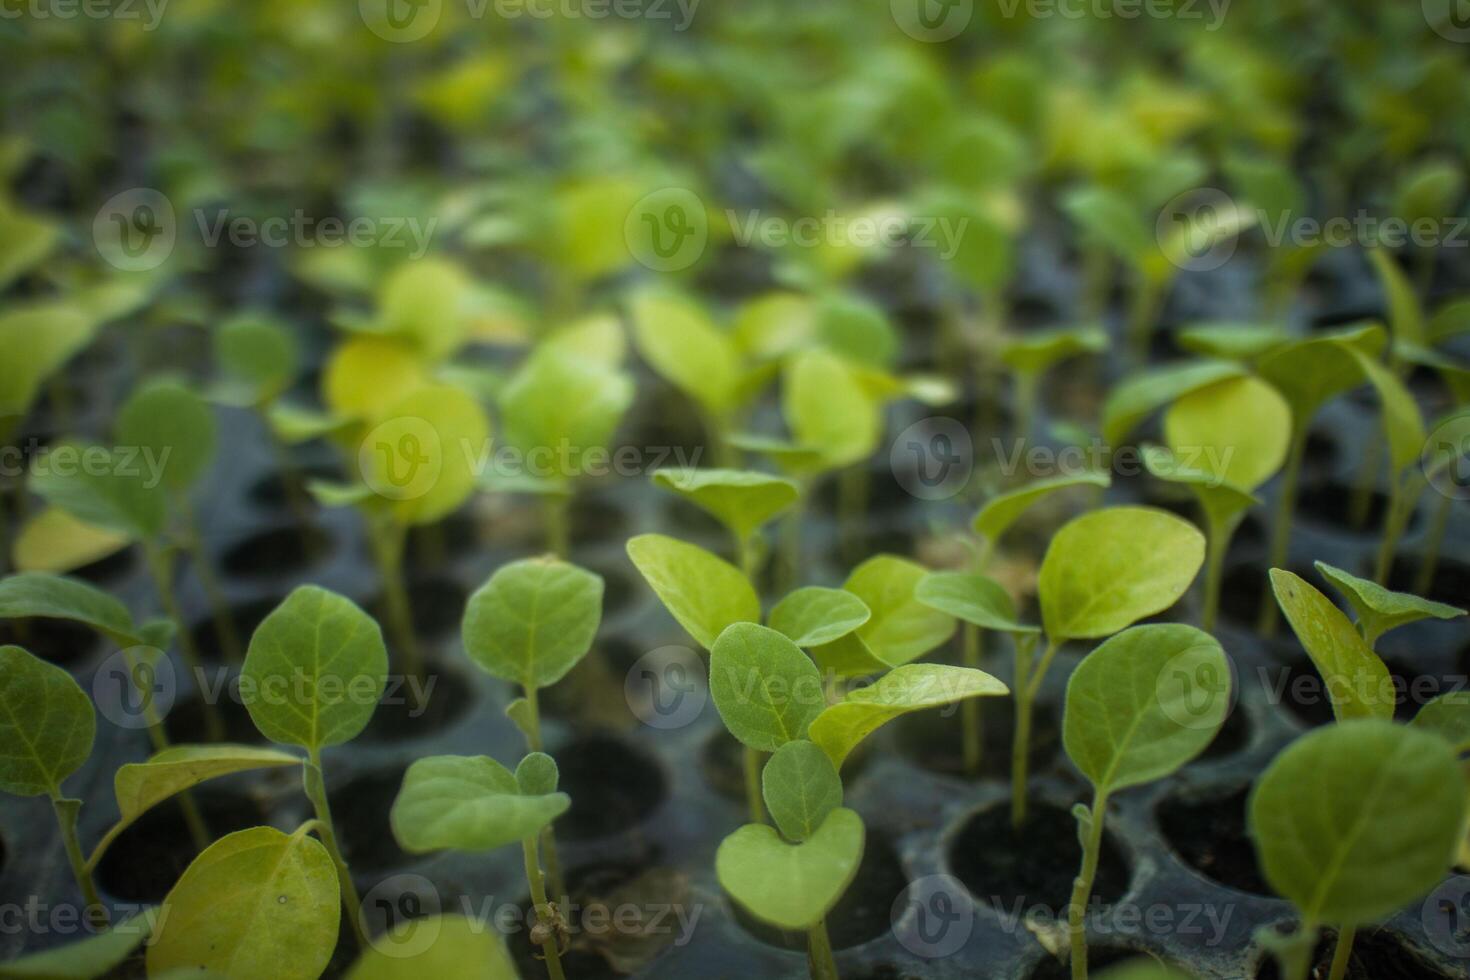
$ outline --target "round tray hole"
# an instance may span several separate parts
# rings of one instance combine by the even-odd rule
[[[1117,964],[1140,958],[1141,952],[1120,947],[1096,946],[1089,944],[1087,962],[1089,973]],[[1028,976],[1027,980],[1071,980],[1070,964],[1052,956],[1045,956]]]
[[[612,735],[591,735],[571,742],[554,752],[560,770],[561,789],[572,797],[571,809],[555,823],[556,835],[569,840],[584,840],[611,836],[634,827],[656,809],[668,794],[667,780],[659,761],[644,750]]]
[[[383,697],[361,737],[370,742],[393,742],[405,739],[428,737],[453,725],[469,713],[476,703],[474,682],[460,669],[432,657],[426,665],[424,680],[409,679],[400,673],[391,673]]]
[[[1265,881],[1257,862],[1254,846],[1247,833],[1246,810],[1250,788],[1247,784],[1230,793],[1185,798],[1175,797],[1167,799],[1158,806],[1156,814],[1163,836],[1183,860],[1206,877],[1239,891],[1268,896],[1274,894]]]
[[[293,526],[266,531],[250,537],[229,549],[222,557],[221,567],[227,574],[243,578],[262,578],[275,579],[305,570],[326,554],[331,544],[331,537],[319,529],[307,526]]]
[[[1388,929],[1367,927],[1359,931],[1355,938],[1346,976],[1348,980],[1449,980],[1464,974],[1447,972],[1424,961]],[[1327,977],[1335,947],[1335,933],[1325,934],[1316,947],[1310,977]],[[1279,980],[1280,974],[1275,958],[1266,953],[1261,959],[1254,974],[1255,980]]]
[[[383,870],[406,863],[410,859],[397,844],[389,822],[390,810],[401,788],[405,769],[395,768],[360,776],[334,789],[329,789],[328,797],[345,859],[355,870]]]
[[[1352,510],[1358,492],[1349,484],[1333,481],[1315,483],[1303,490],[1298,500],[1297,519],[1323,525],[1342,532],[1372,537],[1380,534],[1389,503],[1388,495],[1375,490],[1371,493],[1365,520],[1359,525],[1353,521]],[[1410,520],[1410,528],[1416,522]]]
[[[70,669],[86,664],[102,646],[102,638],[89,628],[66,620],[39,618],[0,620],[0,645],[16,645],[49,662]]]
[[[569,523],[571,538],[578,548],[608,542],[622,542],[627,536],[629,521],[626,507],[617,501],[605,495],[585,494],[574,497],[570,506]]]
[[[314,509],[315,504],[306,487],[311,480],[335,481],[341,479],[341,473],[337,467],[327,464],[304,465],[288,474],[278,471],[256,481],[247,491],[247,499],[250,504],[260,509],[283,514],[291,513],[293,493],[298,494],[297,499],[309,509]]]
[[[406,589],[415,633],[421,640],[432,641],[458,635],[467,601],[467,592],[453,580],[440,576],[428,576],[409,580]],[[369,603],[370,608],[382,611],[379,620],[387,623],[386,599],[380,595]]]
[[[914,764],[931,771],[957,775],[964,774],[963,753],[963,725],[961,712],[957,709],[948,713],[938,710],[926,710],[902,716],[893,723],[896,744],[900,752]],[[1009,698],[983,698],[979,700],[983,737],[980,778],[1009,780],[1011,747],[1014,733],[1014,702]],[[1056,759],[1061,742],[1054,709],[1046,705],[1037,705],[1033,712],[1033,726],[1029,752],[1031,772],[1040,772],[1050,767]]]
[[[242,653],[246,650],[256,629],[265,618],[278,607],[283,600],[277,596],[241,604],[227,608],[228,622],[233,628],[241,646]],[[192,632],[196,647],[205,661],[224,662],[224,644],[212,615],[207,615],[195,625]]]

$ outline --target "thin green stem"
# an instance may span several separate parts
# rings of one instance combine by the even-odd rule
[[[864,522],[871,481],[866,465],[859,463],[844,469],[838,476],[838,522],[840,538],[847,559],[857,561],[860,548],[860,535]]]
[[[570,494],[554,493],[546,495],[543,499],[543,514],[546,548],[559,558],[566,558],[570,551],[569,509],[571,498]]]
[[[1426,543],[1413,589],[1414,594],[1427,596],[1433,585],[1449,520],[1453,498],[1446,494],[1441,494],[1436,502],[1426,536]]]
[[[540,838],[546,866],[546,874],[550,884],[552,893],[560,897],[567,894],[562,874],[558,851],[552,827],[548,825],[541,833]],[[528,750],[532,752],[544,752],[544,740],[541,732],[538,690],[530,686],[524,686],[523,691],[527,709],[528,726],[525,732]]]
[[[10,527],[12,517],[8,499],[10,491],[5,485],[0,485],[0,575],[8,574],[11,567],[11,559],[12,537]],[[17,489],[16,493],[23,492]]]
[[[978,774],[982,760],[984,735],[981,716],[981,698],[967,698],[962,702],[961,711],[964,769],[967,774],[973,776]],[[963,666],[973,669],[980,669],[982,649],[982,639],[979,627],[971,623],[965,623],[963,629]]]
[[[127,664],[129,681],[134,685],[140,700],[151,744],[156,753],[169,748],[171,744],[153,699],[153,687],[151,679],[146,683],[139,683],[139,673],[145,665],[141,663],[134,649],[130,648],[124,651],[124,657]],[[194,844],[200,852],[210,844],[210,836],[193,796],[187,790],[179,794],[178,801],[185,823]],[[100,843],[89,860],[88,866],[94,868],[111,840],[110,836]]]
[[[108,920],[108,913],[99,896],[95,883],[80,846],[76,828],[80,802],[64,798],[57,786],[51,790],[51,798],[70,867],[86,904],[85,912],[89,920],[95,924],[105,924]]]
[[[1097,790],[1095,794],[1085,834],[1082,839],[1083,849],[1081,871],[1074,881],[1072,895],[1068,910],[1068,921],[1071,952],[1071,980],[1088,980],[1088,968],[1085,922],[1087,906],[1091,896],[1099,862],[1108,795],[1107,790]]]
[[[1150,344],[1164,296],[1166,284],[1141,275],[1132,293],[1126,331],[1130,355],[1136,363],[1145,363],[1148,357]]]
[[[313,805],[316,818],[319,823],[316,830],[336,869],[341,897],[357,944],[360,949],[367,949],[368,941],[361,922],[361,900],[347,864],[340,850],[336,836],[324,780],[319,749],[314,748],[309,751],[309,762],[304,768],[304,783],[306,795]]]
[[[840,980],[830,940],[824,920],[820,920],[808,930],[808,957],[811,980]]]
[[[192,634],[183,618],[172,585],[173,572],[172,564],[165,549],[155,540],[144,541],[145,559],[166,616],[175,623],[180,652],[195,681],[203,676],[203,669]],[[207,738],[211,741],[222,741],[225,733],[223,718],[214,702],[206,697],[201,700]]]
[[[1034,652],[1035,638],[1029,635],[1015,637],[1016,649],[1016,663],[1014,681],[1015,713],[1011,766],[1012,778],[1011,820],[1013,829],[1019,830],[1025,822],[1027,815],[1027,795],[1031,722],[1031,689],[1028,681]]]
[[[782,521],[780,530],[778,572],[779,584],[778,595],[789,592],[799,584],[802,559],[802,548],[801,531],[808,493],[808,485],[802,481],[798,498]]]
[[[749,820],[756,824],[766,823],[766,815],[763,801],[762,778],[762,756],[759,751],[749,746],[743,746],[743,768]]]
[[[1356,927],[1342,927],[1338,932],[1328,980],[1342,980],[1346,977],[1356,933]]]
[[[1032,371],[1017,371],[1014,376],[1015,424],[1015,434],[1018,439],[1029,440],[1033,432],[1037,407],[1039,399],[1039,373]]]
[[[388,626],[404,672],[414,678],[423,678],[424,664],[412,618],[412,611],[403,575],[403,556],[406,539],[406,528],[394,521],[390,515],[372,515],[368,536],[383,583]],[[418,685],[412,685],[415,691],[422,689]]]
[[[1378,554],[1374,578],[1377,583],[1387,587],[1399,543],[1412,514],[1415,501],[1405,492],[1404,481],[1400,480],[1394,483],[1391,491],[1388,512],[1385,519],[1383,536]]]
[[[1349,502],[1349,523],[1355,529],[1362,529],[1367,523],[1373,496],[1375,478],[1381,468],[1383,451],[1383,441],[1373,438],[1367,442],[1355,479]]]
[[[1207,548],[1201,626],[1207,632],[1212,632],[1217,622],[1222,586],[1224,563],[1234,529],[1223,522],[1207,517]]]
[[[545,933],[540,943],[551,980],[565,980],[559,953],[559,943],[560,929],[557,923],[555,910],[549,902],[538,856],[536,837],[530,837],[522,841],[525,871],[539,925]]]
[[[208,560],[194,507],[185,494],[179,496],[179,504],[184,516],[186,539],[186,550],[193,564],[210,606],[216,634],[220,641],[226,658],[232,662],[237,663],[243,660],[243,650],[240,638],[227,605],[219,578],[212,563]]]
[[[1292,519],[1295,509],[1307,442],[1306,419],[1296,420],[1287,461],[1278,495],[1268,554],[1268,569],[1285,567],[1289,549]],[[1261,608],[1258,630],[1265,637],[1274,637],[1278,627],[1278,611],[1268,578],[1261,600]]]

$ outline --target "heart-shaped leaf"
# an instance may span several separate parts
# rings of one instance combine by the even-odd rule
[[[1253,491],[1280,470],[1286,459],[1291,431],[1290,405],[1273,387],[1255,377],[1247,376],[1224,380],[1189,393],[1176,400],[1164,416],[1164,431],[1169,448],[1187,464],[1246,491]]]
[[[799,496],[798,487],[792,481],[760,472],[723,469],[702,469],[682,468],[658,470],[653,476],[653,482],[687,499],[715,517],[740,540],[747,539],[764,524],[796,502]]]
[[[791,640],[775,630],[752,623],[735,623],[722,632],[711,648],[710,671],[710,691],[723,722],[736,739],[751,748],[772,753],[788,742],[805,737],[809,726],[826,705],[822,677],[815,664]]]
[[[1405,593],[1391,591],[1374,582],[1360,578],[1319,560],[1314,567],[1337,588],[1353,607],[1365,639],[1371,647],[1382,634],[1396,627],[1427,618],[1447,620],[1467,615],[1466,610]]]
[[[519,975],[497,931],[457,913],[406,919],[389,933],[375,939],[371,947],[365,951],[347,974],[347,980],[422,980],[433,977],[453,977],[457,980],[518,980]]]
[[[403,338],[414,345],[430,363],[443,360],[462,344],[469,329],[468,302],[471,283],[465,271],[457,265],[440,257],[430,256],[402,263],[387,276],[379,289],[376,328],[386,335]]]
[[[947,613],[924,604],[917,597],[918,586],[929,573],[922,565],[890,555],[877,555],[855,568],[844,584],[844,589],[858,596],[871,611],[870,619],[854,633],[881,662],[891,667],[909,663],[937,648],[949,639],[956,627],[955,619]]]
[[[717,877],[730,896],[753,916],[778,928],[795,931],[808,929],[824,918],[845,892],[856,874],[863,854],[865,831],[861,818],[851,810],[840,808],[832,811],[813,835],[802,844],[788,844],[768,825],[746,825],[724,839],[716,854]]]
[[[258,827],[226,835],[196,857],[165,899],[164,907],[171,910],[147,954],[148,974],[153,977],[173,969],[213,972],[227,977],[268,976],[289,980],[316,980],[325,969],[336,943],[342,910],[337,872],[324,845],[304,833],[288,835],[270,827]]]
[[[1108,636],[1173,605],[1188,588],[1204,561],[1205,539],[1192,524],[1158,509],[1134,507],[1105,508],[1079,517],[1062,528],[1051,541],[1038,578],[1044,630],[1052,642]]]
[[[1322,676],[1337,719],[1369,718],[1392,719],[1395,697],[1390,676],[1385,665],[1337,606],[1311,585],[1289,571],[1272,568],[1270,578],[1277,601],[1306,652]]]
[[[825,752],[811,741],[797,740],[784,744],[771,756],[762,773],[762,790],[767,809],[782,834],[790,841],[799,842],[806,840],[820,827],[830,813],[842,805],[843,789],[838,772]]]
[[[114,426],[114,433],[119,444],[159,461],[164,484],[174,491],[181,491],[193,485],[203,474],[213,460],[216,446],[216,424],[212,408],[202,396],[179,382],[166,380],[148,383],[139,387],[120,408]]]
[[[1004,683],[984,672],[968,668],[936,664],[910,664],[896,668],[879,678],[874,684],[854,690],[842,701],[823,710],[810,725],[809,736],[839,768],[854,748],[871,733],[894,718],[913,711],[950,705],[970,697],[1004,695],[1010,692]]]
[[[1249,802],[1249,827],[1265,877],[1275,891],[1292,901],[1306,920],[1347,928],[1378,921],[1430,892],[1453,864],[1464,826],[1466,799],[1464,779],[1449,744],[1437,735],[1373,718],[1328,725],[1299,738],[1282,752],[1259,779]]]
[[[151,909],[119,923],[104,932],[63,946],[0,963],[0,980],[90,980],[111,975],[153,932],[158,916],[157,909]]]
[[[1033,506],[1054,493],[1078,486],[1107,488],[1111,483],[1108,473],[1091,471],[1037,480],[1018,489],[992,498],[978,512],[972,522],[973,530],[993,544],[998,541],[1008,528]]]
[[[740,570],[702,548],[663,535],[647,534],[629,539],[626,549],[634,564],[675,620],[704,648],[711,648],[722,631],[732,623],[760,621],[760,603],[753,587]]]
[[[256,727],[270,740],[314,750],[350,741],[365,728],[385,690],[388,665],[387,653],[379,625],[349,599],[315,586],[302,586],[293,591],[258,627],[251,639],[241,675],[241,695]]]
[[[161,535],[167,520],[167,501],[162,486],[164,464],[158,458],[125,448],[64,442],[50,447],[45,470],[33,470],[28,481],[29,488],[52,505],[87,523],[128,535],[132,540],[151,540]]]
[[[1018,622],[1014,601],[1002,585],[989,577],[975,573],[953,572],[928,573],[920,582],[916,590],[916,598],[923,604],[981,628],[1014,634],[1040,633],[1040,628]]]
[[[91,754],[97,722],[92,702],[70,674],[14,645],[0,648],[0,743],[8,747],[0,757],[0,790],[19,796],[59,795],[62,782],[83,765]]]
[[[1204,750],[1215,737],[1231,707],[1229,664],[1219,643],[1208,634],[1183,624],[1135,626],[1109,639],[1082,660],[1068,681],[1064,722],[1064,744],[1069,757],[1100,794],[1149,782],[1170,774]]]
[[[1448,740],[1458,754],[1470,751],[1470,691],[1447,692],[1425,704],[1414,717],[1413,726],[1437,733]]]
[[[533,837],[570,807],[570,798],[562,792],[526,796],[512,773],[495,760],[484,756],[435,756],[417,760],[409,768],[389,816],[395,838],[411,854],[439,850],[486,851]]]
[[[589,651],[601,619],[604,584],[601,577],[562,560],[545,557],[514,562],[498,569],[468,601],[463,622],[463,641],[467,654],[491,675],[534,689],[550,686],[566,675]]]
[[[871,618],[871,612],[861,598],[844,589],[834,589],[814,586],[800,588],[787,595],[772,608],[768,620],[770,627],[785,635],[800,647],[810,648],[832,643],[858,629]]]

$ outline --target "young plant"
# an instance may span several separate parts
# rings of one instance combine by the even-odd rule
[[[1015,731],[1012,747],[1012,826],[1019,830],[1026,820],[1030,737],[1034,701],[1057,651],[1068,641],[1106,638],[1173,605],[1189,588],[1204,561],[1204,537],[1187,522],[1165,512],[1149,508],[1117,507],[1091,512],[1068,523],[1053,537],[1043,560],[1038,582],[1043,628],[1047,643],[1041,658],[1032,665],[1033,643],[1019,644],[1014,685],[1016,701]]]
[[[718,519],[731,536],[734,554],[743,573],[752,582],[757,581],[768,550],[766,540],[759,532],[763,526],[796,503],[800,496],[800,488],[792,480],[752,471],[705,469],[664,469],[653,473],[653,483],[684,498]]]
[[[1395,698],[1388,669],[1365,638],[1365,633],[1356,628],[1333,602],[1303,579],[1286,570],[1271,569],[1270,582],[1277,601],[1311,661],[1321,675],[1336,719],[1342,721],[1358,718],[1393,719]]]
[[[1010,369],[1014,379],[1015,432],[1018,438],[1029,441],[1033,429],[1041,380],[1048,371],[1065,360],[1080,356],[1097,354],[1106,349],[1108,338],[1102,327],[1088,325],[1028,333],[1005,341],[1000,350],[1000,361]]]
[[[1379,397],[1381,405],[1380,417],[1388,450],[1389,474],[1389,503],[1374,575],[1379,584],[1387,586],[1399,541],[1422,495],[1423,476],[1419,463],[1427,435],[1419,408],[1403,382],[1387,367],[1361,350],[1354,349],[1350,352]]]
[[[1085,915],[1100,859],[1108,800],[1115,792],[1169,776],[1205,749],[1217,734],[1231,707],[1230,669],[1222,647],[1209,635],[1190,626],[1171,624],[1136,626],[1115,635],[1082,660],[1068,681],[1063,737],[1067,755],[1094,787],[1091,808],[1080,804],[1074,809],[1083,847],[1081,869],[1074,882],[1068,916],[1072,980],[1086,980],[1088,973]]]
[[[533,943],[541,947],[551,980],[564,980],[560,954],[565,925],[556,906],[549,901],[540,865],[537,841],[553,820],[568,810],[571,798],[557,790],[559,775],[554,759],[540,752],[525,755],[513,773],[490,757],[436,756],[417,760],[409,768],[389,816],[395,840],[408,853],[423,854],[441,850],[487,852],[518,841],[522,844],[527,879],[538,922],[531,935]]]
[[[1338,935],[1328,980],[1345,978],[1356,929],[1379,921],[1430,892],[1454,862],[1465,828],[1466,791],[1458,760],[1449,743],[1439,735],[1377,719],[1358,719],[1327,726],[1299,738],[1281,753],[1257,781],[1249,802],[1248,825],[1262,870],[1271,887],[1295,906],[1301,924],[1289,938],[1266,932],[1261,938],[1277,955],[1283,980],[1307,980],[1320,928],[1334,927]]]
[[[1391,591],[1374,582],[1360,578],[1319,560],[1315,565],[1318,572],[1331,583],[1349,603],[1355,612],[1357,629],[1369,647],[1374,648],[1379,637],[1390,630],[1414,622],[1426,619],[1450,620],[1468,615],[1466,610],[1407,593]]]

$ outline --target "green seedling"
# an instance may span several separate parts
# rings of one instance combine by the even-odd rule
[[[1085,355],[1095,355],[1106,349],[1108,340],[1106,332],[1096,324],[1029,333],[1003,342],[1000,352],[1000,361],[1011,370],[1014,379],[1015,431],[1020,438],[1029,439],[1034,423],[1041,380],[1049,370],[1066,360]]]
[[[759,531],[763,526],[796,503],[800,496],[800,488],[791,480],[758,472],[731,470],[665,469],[654,473],[652,479],[654,484],[677,494],[715,517],[730,533],[739,566],[749,580],[756,581],[767,552],[767,544]]]
[[[1319,929],[1325,925],[1338,931],[1329,980],[1343,980],[1357,929],[1381,920],[1429,892],[1453,863],[1465,830],[1466,788],[1454,751],[1440,735],[1375,719],[1356,719],[1317,729],[1289,745],[1259,778],[1249,801],[1248,824],[1262,870],[1271,887],[1295,906],[1302,924],[1290,938],[1267,934],[1262,940],[1275,948],[1284,980],[1306,980]]]
[[[1101,436],[1106,445],[1116,447],[1152,414],[1196,391],[1247,374],[1244,368],[1228,361],[1208,361],[1195,361],[1142,371],[1126,378],[1111,391],[1103,407]]]
[[[520,980],[503,941],[498,934],[461,915],[444,914],[408,919],[363,953],[346,975],[348,980],[422,980],[426,977],[455,977],[464,980]]]
[[[1361,350],[1354,349],[1350,352],[1379,397],[1381,405],[1380,419],[1383,426],[1388,452],[1390,494],[1374,579],[1386,586],[1400,539],[1422,495],[1423,475],[1418,462],[1427,437],[1422,416],[1414,399],[1402,381],[1387,367]]]
[[[538,692],[558,682],[589,653],[600,622],[604,587],[601,577],[558,559],[542,558],[512,563],[496,571],[468,600],[462,628],[464,648],[471,659],[489,674],[520,686],[523,695],[506,710],[525,735],[528,751],[543,751]],[[555,841],[548,826],[542,842],[552,891],[559,896],[565,893]]]
[[[858,598],[870,615],[850,631],[830,641],[809,646],[812,658],[826,674],[835,679],[858,677],[879,673],[910,663],[943,645],[953,636],[956,624],[954,617],[921,601],[917,592],[929,570],[909,560],[890,555],[877,555],[862,563],[849,574],[842,590]]]
[[[538,855],[538,838],[571,804],[569,796],[557,790],[559,776],[555,762],[543,753],[532,753],[524,757],[514,773],[490,757],[438,756],[421,759],[410,765],[389,816],[395,838],[407,852],[421,854],[442,850],[485,852],[519,841],[522,847],[527,878],[538,921],[531,940],[542,948],[551,980],[564,980],[560,954],[565,925],[556,907],[548,899]]]
[[[1411,167],[1401,176],[1394,189],[1392,214],[1412,228],[1426,220],[1434,221],[1441,220],[1440,216],[1454,214],[1456,206],[1464,197],[1465,179],[1463,169],[1450,159],[1435,158]],[[1427,295],[1431,286],[1434,267],[1434,250],[1430,248],[1418,248],[1413,255],[1418,261],[1418,292]]]
[[[1285,162],[1261,156],[1238,154],[1225,159],[1225,172],[1236,191],[1256,208],[1264,229],[1268,234],[1276,235],[1276,229],[1284,229],[1298,216],[1308,213],[1306,191],[1290,166]],[[1298,242],[1291,236],[1279,236],[1266,251],[1266,261],[1263,305],[1265,314],[1273,318],[1283,315],[1298,292],[1303,280],[1327,247],[1325,241]]]
[[[1405,593],[1391,591],[1374,582],[1360,578],[1319,560],[1314,564],[1319,573],[1330,582],[1349,603],[1356,614],[1357,628],[1369,646],[1374,647],[1379,637],[1391,629],[1425,619],[1449,620],[1468,615],[1466,610]]]
[[[1072,980],[1086,980],[1088,973],[1085,916],[1100,858],[1107,803],[1114,792],[1169,776],[1204,750],[1216,736],[1230,709],[1230,669],[1223,649],[1210,635],[1187,625],[1141,625],[1116,634],[1083,659],[1068,681],[1063,736],[1067,755],[1093,786],[1093,805],[1075,807],[1083,848],[1082,865],[1073,887],[1068,917]]]
[[[1014,490],[994,496],[985,503],[972,520],[972,528],[982,541],[974,563],[976,571],[984,571],[1005,533],[1032,508],[1054,494],[1078,487],[1092,487],[1102,490],[1110,487],[1111,479],[1106,472],[1083,471],[1034,481]]]
[[[367,726],[387,684],[388,655],[378,623],[347,599],[317,586],[298,587],[259,625],[251,639],[241,676],[241,696],[257,729],[270,741],[301,747],[308,753],[303,772],[304,790],[315,811],[315,820],[294,834],[289,845],[279,840],[280,857],[303,861],[320,849],[335,869],[336,885],[359,946],[367,946],[360,919],[360,899],[337,842],[322,767],[322,749],[350,741]],[[320,836],[320,844],[299,840],[312,829]],[[332,935],[334,939],[338,912],[332,910]]]
[[[1135,507],[1115,507],[1092,512],[1069,522],[1052,538],[1039,573],[1039,593],[1046,646],[1041,658],[1033,664],[1034,642],[1019,643],[1014,683],[1016,705],[1012,757],[1012,826],[1019,830],[1027,816],[1030,732],[1034,702],[1056,653],[1066,641],[1106,638],[1170,607],[1186,592],[1204,562],[1204,538],[1191,524],[1160,510]]]
[[[153,934],[159,915],[157,909],[149,909],[91,937],[53,949],[25,956],[0,964],[0,980],[88,980],[109,975],[120,968]]]
[[[1372,648],[1368,640],[1326,596],[1299,577],[1283,569],[1271,569],[1270,580],[1276,599],[1302,645],[1323,679],[1337,720],[1343,721],[1355,718],[1391,719],[1394,711],[1394,694],[1388,669]]]
[[[1277,473],[1285,461],[1289,443],[1290,409],[1276,389],[1256,378],[1248,376],[1229,379],[1191,392],[1175,401],[1164,417],[1166,453],[1145,452],[1145,464],[1155,477],[1189,486],[1200,506],[1208,545],[1201,624],[1206,631],[1213,630],[1217,618],[1225,557],[1229,544],[1249,508],[1258,503],[1253,493]]]
[[[1188,324],[1175,333],[1175,343],[1182,349],[1209,359],[1242,363],[1250,363],[1272,350],[1291,342],[1294,337],[1282,326],[1244,322],[1212,322]]]

